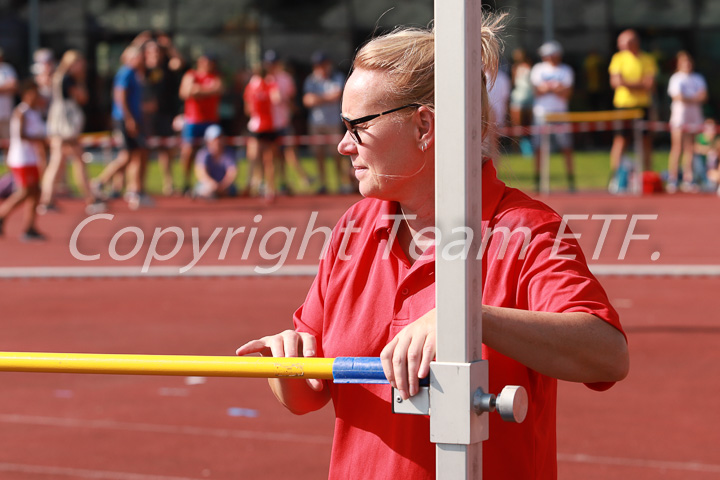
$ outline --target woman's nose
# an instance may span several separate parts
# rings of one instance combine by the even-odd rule
[[[346,130],[344,135],[337,147],[338,151],[341,155],[345,155],[349,156],[357,152],[357,145],[353,139],[349,131]]]

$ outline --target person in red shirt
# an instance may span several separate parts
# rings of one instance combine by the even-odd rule
[[[206,53],[198,57],[196,69],[188,70],[182,78],[179,91],[180,98],[185,101],[184,116],[184,123],[182,133],[182,144],[180,154],[180,159],[184,174],[184,181],[183,194],[189,194],[191,190],[191,177],[193,165],[192,161],[204,135],[206,129],[211,125],[219,123],[219,108],[223,87],[222,81],[217,72],[215,56]]]
[[[275,158],[279,156],[278,133],[276,129],[273,114],[273,107],[281,101],[280,93],[274,80],[264,65],[259,65],[246,87],[243,95],[246,113],[249,117],[248,128],[252,137],[248,143],[247,151],[248,151],[249,168],[247,180],[246,193],[251,190],[254,171],[261,162],[264,173],[264,196],[267,201],[273,201],[275,194],[275,183],[274,166]]]
[[[337,148],[351,159],[364,199],[349,209],[337,225],[304,304],[294,314],[294,328],[249,342],[237,349],[239,356],[258,352],[265,356],[380,356],[388,382],[406,398],[419,392],[418,379],[427,375],[435,353],[435,196],[434,33],[424,29],[401,29],[370,41],[358,51],[343,94],[342,115],[347,131]],[[592,389],[604,390],[627,375],[629,365],[627,342],[617,315],[602,287],[590,272],[578,243],[562,229],[562,218],[548,207],[498,180],[490,157],[482,157],[482,232],[474,232],[475,242],[485,239],[477,267],[482,269],[483,358],[488,360],[491,392],[509,384],[525,386],[531,402],[524,424],[501,425],[499,419],[490,417],[491,438],[483,443],[484,479],[551,479],[557,476],[555,425],[557,379],[585,383]],[[297,415],[317,410],[332,400],[336,416],[329,477],[334,479],[357,478],[389,479],[396,478],[431,479],[435,477],[435,449],[429,439],[429,418],[421,416],[392,414],[390,385],[337,385],[325,381],[297,379],[270,379],[271,388],[280,402]],[[490,82],[496,72],[499,55],[498,34],[503,17],[482,18],[482,63]],[[489,106],[482,95],[482,139],[491,138]]]

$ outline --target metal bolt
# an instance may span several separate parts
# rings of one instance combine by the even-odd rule
[[[398,395],[395,400],[396,400],[396,403],[401,403],[403,402],[403,398],[402,397]]]

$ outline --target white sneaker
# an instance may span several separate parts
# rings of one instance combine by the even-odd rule
[[[140,206],[140,197],[137,193],[131,192],[125,192],[124,198],[127,203],[130,210],[138,210]]]
[[[680,190],[685,193],[697,193],[699,190],[698,186],[691,182],[682,182],[680,186]]]
[[[609,182],[608,187],[608,192],[611,194],[615,195],[619,193],[619,183],[617,177],[613,177]]]

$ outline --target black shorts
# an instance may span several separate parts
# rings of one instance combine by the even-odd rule
[[[157,112],[150,114],[146,114],[144,120],[144,124],[146,128],[146,133],[148,137],[152,137],[156,136],[161,137],[171,137],[176,135],[172,127],[173,116],[162,112]]]
[[[625,126],[622,130],[616,130],[614,135],[622,135],[629,142],[634,141],[634,129],[631,123],[629,127]],[[646,122],[650,120],[650,109],[646,107],[631,107],[626,108],[617,108],[618,111],[623,110],[642,110],[643,116],[639,119]],[[648,133],[645,130],[644,133]]]
[[[275,142],[278,138],[280,134],[276,131],[268,131],[266,132],[252,132],[252,136],[256,138],[260,141]]]
[[[114,128],[114,136],[120,149],[129,151],[141,149],[146,149],[146,139],[142,128],[142,124],[138,123],[138,127],[139,133],[135,136],[130,136],[127,130],[126,125],[124,120],[113,120]]]

